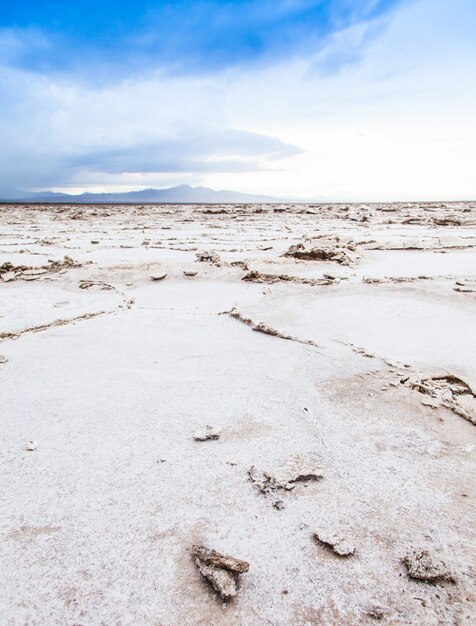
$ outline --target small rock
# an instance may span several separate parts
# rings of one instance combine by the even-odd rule
[[[26,446],[26,450],[29,451],[35,451],[38,447],[38,443],[35,441],[28,441]]]
[[[197,275],[197,272],[191,271],[184,271],[183,274],[188,277],[193,277]]]
[[[280,499],[273,501],[273,507],[277,510],[282,510],[284,507],[285,506],[283,500],[278,500]]]
[[[0,355],[0,364],[6,363],[8,360],[8,358],[3,355]]]
[[[164,274],[158,275],[152,275],[151,278],[152,281],[160,281],[166,278],[167,274],[165,272]]]
[[[200,441],[215,440],[219,438],[221,434],[222,430],[221,428],[210,425],[206,425],[204,429],[196,431],[194,434],[194,438],[196,441]]]

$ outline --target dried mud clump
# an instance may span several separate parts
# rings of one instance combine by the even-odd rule
[[[400,382],[411,388],[416,390],[427,397],[422,403],[433,408],[445,407],[476,425],[476,383],[460,376],[446,372],[432,373],[425,374],[421,372],[401,378]]]
[[[305,242],[291,246],[283,256],[290,257],[300,260],[316,260],[336,262],[345,266],[353,267],[359,264],[361,258],[357,253],[357,244],[349,239],[336,236],[324,236],[306,240]]]
[[[452,216],[447,216],[445,217],[437,217],[433,218],[433,223],[437,226],[461,226],[462,222],[459,218]]]
[[[0,267],[0,278],[5,282],[9,282],[15,280],[36,280],[48,274],[56,273],[71,268],[81,267],[81,263],[76,262],[68,256],[64,256],[63,261],[49,261],[48,265],[38,266],[30,266],[22,265],[14,266],[12,263],[8,262],[3,263]]]
[[[298,456],[293,456],[286,460],[283,465],[275,470],[260,470],[253,465],[248,472],[249,478],[257,487],[261,493],[269,493],[281,489],[289,491],[295,488],[297,482],[304,482],[317,481],[323,478],[323,473],[322,468],[316,465],[305,461]]]
[[[314,286],[329,285],[339,281],[339,278],[327,275],[320,279],[304,278],[282,274],[277,275],[273,274],[262,273],[258,271],[254,270],[247,273],[242,279],[243,281],[250,282],[273,284],[279,282],[290,282],[294,283]]]
[[[79,287],[81,290],[91,289],[105,290],[112,291],[116,289],[113,286],[103,281],[99,281],[91,280],[83,279],[85,280],[80,280]]]
[[[215,253],[209,252],[200,252],[196,254],[196,258],[197,262],[201,262],[208,263],[217,267],[222,267],[223,263],[219,255]]]
[[[238,577],[241,573],[246,573],[249,569],[249,563],[231,556],[221,554],[216,551],[202,545],[193,545],[192,552],[196,564],[200,572],[212,585],[215,590],[223,600],[229,600],[236,596]]]
[[[217,209],[207,209],[203,211],[203,214],[210,215],[227,214],[230,212],[229,211],[223,208],[219,208]]]
[[[248,271],[249,269],[248,265],[246,261],[242,261],[238,260],[239,261],[232,261],[230,265],[233,267],[237,267],[245,271]]]
[[[445,562],[431,555],[429,551],[421,549],[415,549],[401,560],[406,567],[409,576],[414,579],[430,583],[443,582],[456,582],[454,575],[450,571]]]
[[[332,549],[334,553],[340,556],[345,557],[351,556],[355,553],[356,549],[352,542],[342,535],[336,533],[325,529],[322,529],[314,533],[314,539]]]

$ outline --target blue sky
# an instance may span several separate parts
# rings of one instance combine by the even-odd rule
[[[398,4],[398,0],[346,0],[334,1],[278,0],[218,1],[214,0],[169,2],[117,0],[84,0],[73,2],[41,0],[21,2],[7,0],[0,19],[0,24],[22,39],[30,33],[32,45],[20,46],[14,57],[15,63],[26,68],[47,71],[80,70],[84,62],[104,63],[118,74],[138,70],[141,64],[164,67],[174,72],[202,72],[282,57],[319,48],[331,34],[350,25],[382,15]]]
[[[3,0],[0,20],[0,191],[16,189],[51,189],[76,192],[87,190],[124,190],[186,183],[279,195],[289,195],[335,200],[476,197],[476,184],[471,159],[476,147],[474,116],[476,61],[476,2],[472,0],[274,0],[221,2],[184,0],[180,2],[87,0],[73,2],[40,0],[17,2]]]

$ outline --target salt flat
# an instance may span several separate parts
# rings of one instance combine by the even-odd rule
[[[217,624],[473,624],[475,612],[476,380],[476,202],[378,205],[255,205],[73,206],[13,205],[0,207],[0,356],[1,476],[0,480],[2,592],[0,618],[2,624],[150,625]],[[250,562],[235,599],[225,603],[198,571],[190,550],[197,543]],[[248,472],[253,467],[267,472],[296,457],[322,470],[322,478],[262,493]],[[412,578],[402,560],[414,550],[426,550],[434,561],[443,560],[455,582],[439,579],[432,583]],[[345,536],[356,548],[350,557],[339,556],[313,536],[322,529]],[[208,424],[222,428],[219,440],[195,441],[194,432]]]

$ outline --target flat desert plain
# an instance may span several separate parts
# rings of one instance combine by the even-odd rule
[[[177,205],[151,206],[5,205],[0,207],[0,264],[1,573],[0,623],[4,625],[128,626],[374,624],[467,625],[476,623],[475,551],[476,371],[476,203],[338,205]]]

